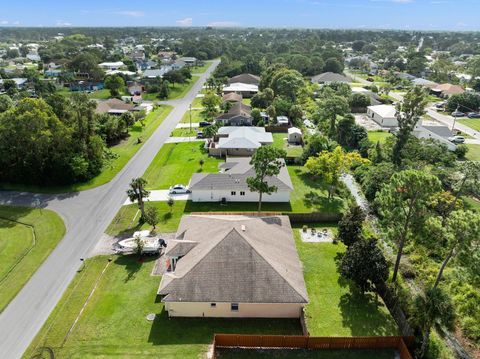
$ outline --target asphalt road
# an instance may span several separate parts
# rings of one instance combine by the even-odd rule
[[[9,305],[0,315],[0,359],[20,358],[44,323],[81,265],[80,259],[88,255],[127,198],[126,191],[132,178],[140,176],[144,173],[155,156],[188,109],[190,104],[201,89],[206,80],[220,61],[215,61],[207,72],[203,74],[184,98],[168,102],[174,108],[150,138],[112,181],[100,187],[82,192],[57,195],[51,195],[0,191],[0,204],[6,204],[30,206],[38,206],[56,211],[64,219],[67,230],[66,235],[46,260]]]

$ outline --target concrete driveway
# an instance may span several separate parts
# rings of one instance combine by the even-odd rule
[[[171,198],[175,200],[176,201],[186,201],[191,199],[191,194],[171,194],[170,195],[169,190],[154,190],[150,191],[150,194],[146,201],[167,201]],[[127,199],[124,203],[124,205],[129,205],[133,203],[137,203],[135,202],[130,201],[131,200],[127,198]]]

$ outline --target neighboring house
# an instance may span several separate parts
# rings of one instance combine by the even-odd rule
[[[249,98],[258,93],[258,85],[239,83],[232,83],[223,87],[223,94],[235,93],[240,94],[245,98]]]
[[[44,76],[47,77],[58,77],[63,71],[61,69],[57,69],[49,68],[48,69],[44,71]]]
[[[171,65],[171,69],[174,70],[179,70],[186,66],[188,64],[185,61],[181,60],[175,60]]]
[[[277,121],[277,125],[284,126],[288,126],[289,124],[289,120],[287,116],[277,116],[276,121]]]
[[[143,74],[143,78],[154,78],[161,77],[167,72],[171,70],[171,67],[169,66],[164,66],[159,69],[151,69],[145,70]]]
[[[182,57],[177,60],[181,61],[190,66],[196,66],[198,60],[194,57]]]
[[[126,112],[131,111],[134,109],[134,105],[130,104],[128,104],[118,99],[108,99],[110,100],[103,101],[98,103],[95,112],[100,114],[105,113],[106,113],[114,115],[120,115]]]
[[[140,84],[136,83],[134,83],[129,85],[128,86],[128,91],[132,96],[137,95],[137,96],[142,94],[144,91],[144,86]]]
[[[140,103],[133,108],[132,111],[144,111],[146,116],[148,114],[153,111],[153,104],[149,103]],[[133,101],[135,104],[134,98]],[[140,100],[141,102],[141,97]]]
[[[454,94],[461,94],[465,92],[465,90],[460,86],[447,83],[443,84],[441,84],[436,87],[431,89],[431,91],[435,93],[443,96],[448,97]]]
[[[351,79],[343,75],[336,73],[330,72],[326,72],[312,77],[311,80],[314,83],[323,84],[327,84],[336,82],[349,83],[351,82]]]
[[[271,133],[265,131],[265,128],[261,127],[249,127],[245,126],[241,127],[234,126],[220,127],[214,141],[210,142],[209,147],[209,154],[213,156],[251,156],[256,149],[264,145],[269,145],[273,143],[273,137]]]
[[[239,83],[254,85],[258,86],[260,82],[260,77],[252,74],[245,73],[233,77],[228,80],[228,84]]]
[[[397,72],[395,73],[398,78],[410,81],[412,81],[416,79],[416,76],[407,73],[401,72]]]
[[[168,246],[165,254],[167,258],[167,270],[161,279],[158,292],[170,317],[196,317],[299,318],[308,299],[301,263],[297,252],[290,222],[287,216],[258,217],[214,215],[210,216],[191,215],[183,216],[174,239],[168,241]]]
[[[302,142],[302,133],[300,129],[295,127],[292,127],[288,129],[288,142],[294,144],[301,144]]]
[[[390,105],[378,105],[374,106],[367,106],[367,117],[373,120],[383,127],[398,127],[398,122],[396,116],[396,110],[394,106]]]
[[[453,136],[452,132],[447,126],[439,125],[423,125],[421,120],[415,127],[413,133],[414,136],[418,138],[433,139],[438,141],[443,144],[447,146],[450,151],[455,151],[457,146],[455,144],[448,140],[448,138]]]
[[[103,69],[106,70],[119,70],[120,68],[125,66],[125,64],[123,62],[119,61],[117,62],[104,62],[99,64],[98,66]]]
[[[226,160],[226,162],[219,165],[220,173],[194,173],[188,186],[191,191],[191,201],[196,202],[257,202],[259,197],[259,193],[250,191],[246,181],[248,177],[255,177],[255,171],[250,163],[251,157],[231,157]],[[262,202],[290,202],[290,193],[294,190],[286,165],[281,168],[279,175],[265,178],[269,185],[273,185],[277,187],[277,192],[270,194],[263,194]]]
[[[413,85],[418,86],[420,86],[428,88],[434,88],[438,86],[438,83],[422,78],[417,78],[411,81]]]
[[[240,102],[244,99],[243,98],[241,94],[233,93],[228,93],[222,97],[222,101],[225,102],[231,102],[233,103]]]
[[[251,107],[240,102],[235,102],[227,113],[224,113],[216,117],[216,122],[222,125],[227,126],[252,126]]]
[[[0,86],[1,84],[3,88],[3,85],[4,81],[9,80],[10,80],[14,81],[17,88],[18,89],[24,88],[28,82],[28,79],[26,78],[12,78],[10,79],[0,79]]]
[[[34,62],[40,62],[41,60],[40,56],[36,53],[30,53],[26,55],[26,58],[31,61]]]

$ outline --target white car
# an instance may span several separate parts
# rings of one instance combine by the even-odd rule
[[[184,185],[182,184],[177,184],[175,185],[170,187],[169,189],[169,193],[172,194],[187,194],[192,192]]]
[[[453,143],[458,143],[460,144],[465,142],[465,138],[463,136],[459,136],[458,135],[450,137],[449,136],[448,140]]]

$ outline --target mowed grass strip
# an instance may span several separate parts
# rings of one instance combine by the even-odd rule
[[[463,119],[457,120],[459,123],[469,127],[477,131],[480,131],[480,119],[475,119],[465,118],[467,119]]]
[[[186,81],[185,83],[179,84],[177,83],[169,85],[170,89],[170,92],[167,100],[173,100],[177,99],[182,98],[188,93],[199,78],[199,76],[193,75],[191,79]],[[158,100],[164,100],[158,98],[158,93],[145,93],[141,96],[145,100],[153,101]]]
[[[63,221],[57,214],[50,210],[8,206],[0,206],[0,313],[22,288],[63,237],[65,233],[65,227]]]
[[[43,327],[25,354],[26,359],[38,353],[38,348],[46,346],[52,349],[57,358],[129,357],[190,358],[197,359],[206,353],[215,333],[285,334],[294,335],[302,334],[299,321],[294,319],[259,319],[169,318],[156,294],[161,277],[150,276],[155,258],[148,258],[141,262],[136,255],[115,257],[101,278],[97,287],[75,327],[63,345],[65,337],[80,311],[106,264],[108,257],[102,256],[87,260],[84,270],[78,273]],[[145,320],[148,313],[158,314],[153,322]]]
[[[382,144],[386,142],[386,140],[392,136],[392,134],[388,132],[382,131],[369,131],[368,134],[368,138],[371,142],[375,143],[379,142]]]

